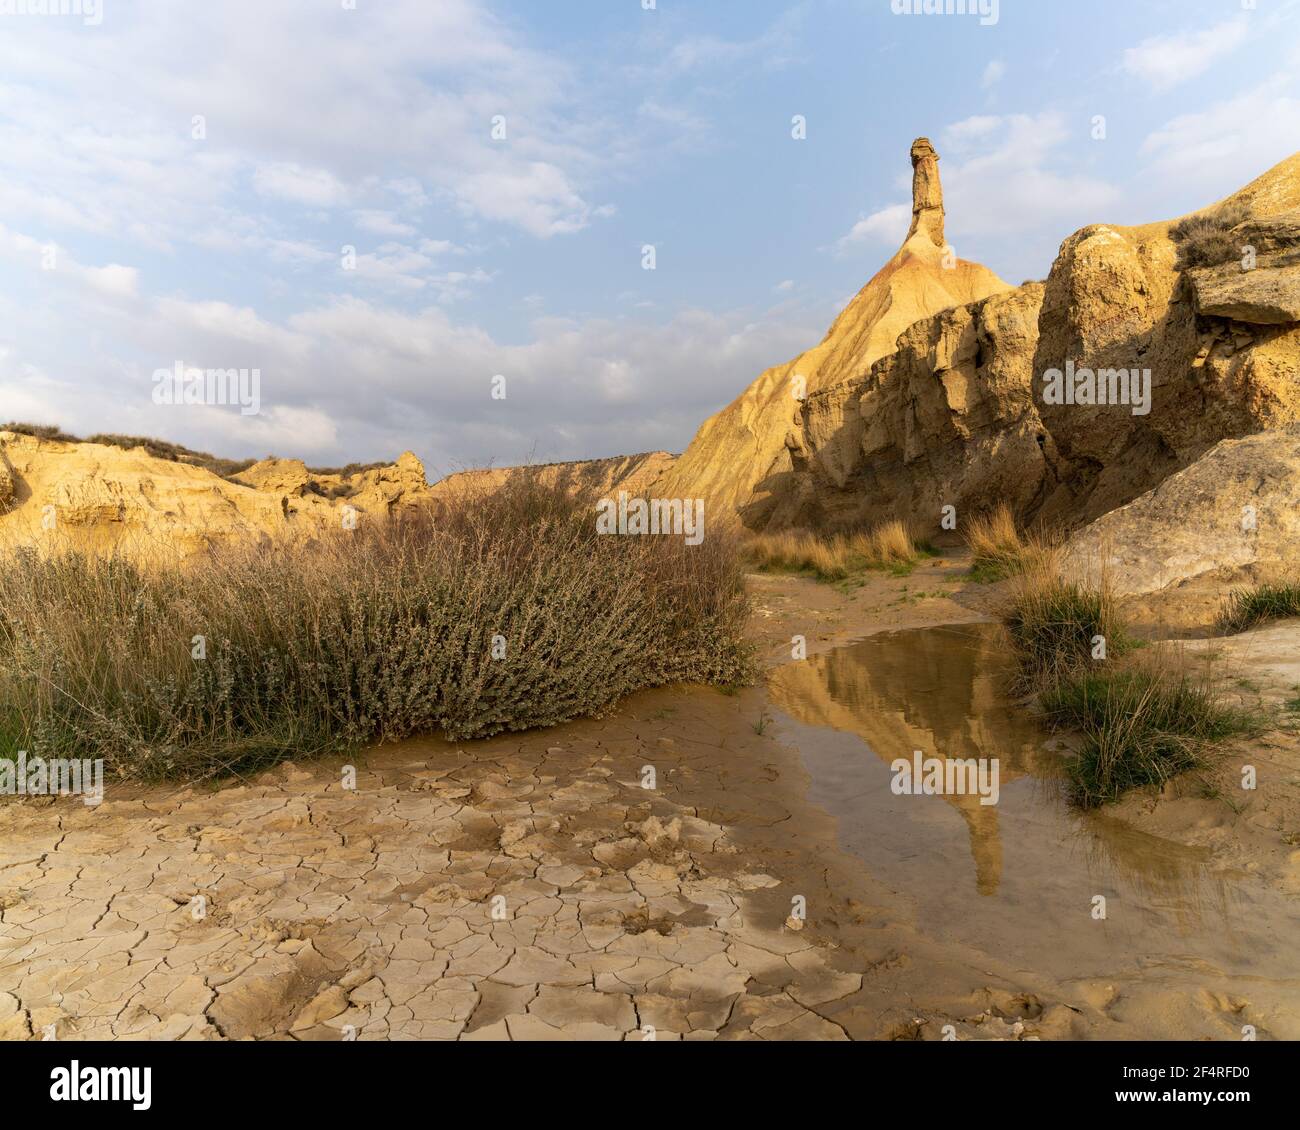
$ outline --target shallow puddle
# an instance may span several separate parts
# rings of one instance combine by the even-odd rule
[[[1005,693],[1006,659],[997,625],[974,624],[886,634],[774,671],[769,684],[780,738],[798,749],[812,779],[810,800],[837,818],[841,845],[862,861],[870,873],[913,904],[918,925],[931,937],[961,941],[1023,968],[1060,977],[1093,977],[1134,970],[1194,973],[1208,965],[1226,973],[1285,979],[1294,978],[1295,909],[1286,899],[1249,876],[1229,876],[1209,870],[1202,852],[1141,832],[1110,816],[1080,813],[1068,804],[1060,784],[1061,755],[1045,748],[1048,738],[1025,709],[1010,702]],[[930,758],[998,759],[1001,791],[996,804],[983,805],[977,795],[896,795],[891,788],[895,758],[912,759],[915,750]],[[1094,897],[1106,898],[1106,919],[1094,919]]]

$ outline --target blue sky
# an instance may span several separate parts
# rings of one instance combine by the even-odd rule
[[[1014,283],[1046,276],[1060,242],[1084,223],[1141,223],[1201,208],[1300,148],[1300,2],[1296,0],[1000,0],[996,24],[965,15],[895,15],[892,0],[656,0],[442,0],[222,0],[221,4],[103,0],[102,18],[9,14],[0,6],[0,416],[56,422],[71,430],[150,433],[233,456],[274,453],[324,464],[417,451],[434,475],[457,467],[683,448],[704,417],[730,400],[761,371],[816,343],[839,310],[894,250],[906,229],[911,139],[930,135],[941,155],[952,244]],[[152,373],[180,361],[202,367],[259,367],[262,410],[154,404]],[[642,270],[644,244],[656,246],[657,270]],[[791,138],[793,115],[807,119],[807,140]],[[490,397],[495,374],[507,377],[505,400]],[[343,269],[343,247],[356,247],[356,270]]]

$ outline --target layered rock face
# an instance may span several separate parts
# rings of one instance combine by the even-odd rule
[[[1249,217],[1229,233],[1233,247],[1258,240],[1257,261],[1249,270],[1235,254],[1228,262],[1209,268],[1182,269],[1172,223],[1123,228],[1098,225],[1083,229],[1065,242],[1047,283],[1034,362],[1034,399],[1060,458],[1053,471],[1057,486],[1040,511],[1045,518],[1067,522],[1088,521],[1132,500],[1198,458],[1220,440],[1300,422],[1300,325],[1288,311],[1300,304],[1294,263],[1294,210],[1300,202],[1300,155],[1290,158],[1210,211],[1243,213]],[[1044,374],[1069,363],[1092,370],[1150,371],[1150,411],[1141,415],[1125,404],[1048,403]]]
[[[142,556],[189,556],[215,544],[287,534],[310,534],[342,525],[349,506],[359,515],[385,517],[426,502],[430,496],[420,461],[408,452],[395,464],[347,476],[311,474],[300,461],[270,459],[252,466],[235,479],[224,479],[206,468],[153,456],[141,448],[129,450],[100,444],[55,441],[0,431],[0,546],[68,547],[100,551],[119,549]]]
[[[633,495],[658,495],[660,485],[673,466],[677,457],[664,451],[635,455],[574,462],[465,471],[448,476],[433,486],[430,490],[435,497],[447,498],[478,494],[525,482],[563,491],[571,496],[596,499],[616,496],[621,490]]]
[[[141,556],[190,556],[216,544],[275,536],[312,535],[352,520],[383,519],[438,502],[463,501],[523,480],[580,497],[607,497],[623,490],[636,494],[652,492],[674,462],[674,456],[662,452],[582,462],[467,472],[450,476],[430,488],[421,461],[409,451],[393,463],[345,475],[312,472],[299,460],[269,458],[225,479],[205,467],[158,457],[143,449],[45,439],[0,430],[0,548],[27,545],[53,549],[122,550]]]
[[[1296,274],[1300,260],[1300,160],[1297,155],[1206,213],[1234,217],[1221,242],[1228,261],[1204,266],[1184,265],[1178,224],[1160,223],[1134,228],[1091,225],[1066,241],[1047,281],[930,315],[901,332],[894,350],[854,377],[810,395],[786,441],[789,467],[771,474],[739,512],[750,528],[806,527],[833,530],[904,516],[922,533],[937,531],[942,507],[952,505],[961,517],[1007,501],[1020,518],[1076,527],[1126,504],[1194,462],[1219,441],[1300,422],[1300,289]],[[1078,380],[1092,373],[1104,395],[1052,395],[1048,378],[1053,369]],[[924,156],[918,166],[916,229],[942,220],[922,205],[928,196]]]
[[[899,334],[922,318],[1011,289],[987,268],[956,258],[945,244],[943,197],[935,151],[927,139],[918,139],[911,151],[914,179],[913,221],[902,248],[863,289],[838,318],[821,344],[785,365],[766,371],[733,403],[706,422],[660,486],[665,497],[705,497],[717,519],[740,512],[746,525],[757,528],[769,523],[776,512],[790,510],[785,497],[792,487],[803,424],[804,398],[867,374],[875,361],[893,352]]]
[[[896,352],[874,364],[868,376],[810,396],[804,408],[789,485],[769,517],[768,525],[832,529],[863,527],[901,515],[927,534],[940,528],[943,508],[952,505],[961,516],[1006,500],[1021,515],[1040,504],[1050,478],[1051,444],[1043,429],[1031,397],[1031,362],[1043,285],[1030,284],[917,322],[899,337]]]

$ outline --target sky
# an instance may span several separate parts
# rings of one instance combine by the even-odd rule
[[[1000,0],[993,15],[905,12],[902,0],[0,0],[0,419],[58,424],[70,432],[152,435],[230,457],[292,456],[318,466],[419,454],[432,478],[463,468],[683,449],[703,419],[736,397],[760,372],[818,343],[838,312],[897,248],[909,222],[910,142],[929,135],[940,152],[951,244],[1014,284],[1047,276],[1061,241],[1086,223],[1145,223],[1197,210],[1234,191],[1300,148],[1300,0]],[[258,370],[257,403],[169,404],[156,374],[177,368]]]

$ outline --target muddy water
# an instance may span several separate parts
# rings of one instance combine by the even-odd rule
[[[996,626],[977,624],[884,634],[775,671],[770,682],[779,739],[797,748],[812,779],[810,800],[837,819],[841,845],[912,907],[918,926],[931,938],[971,945],[1009,965],[1065,979],[1135,973],[1175,980],[1215,973],[1268,981],[1294,978],[1295,909],[1285,897],[1246,876],[1213,871],[1200,851],[1138,831],[1102,814],[1080,814],[1067,803],[1061,785],[1062,756],[1025,710],[1005,696],[1006,661]],[[978,796],[894,795],[890,763],[920,750],[926,757],[999,759],[1001,790],[997,805],[981,805]],[[1106,919],[1093,918],[1094,896],[1106,898]]]

